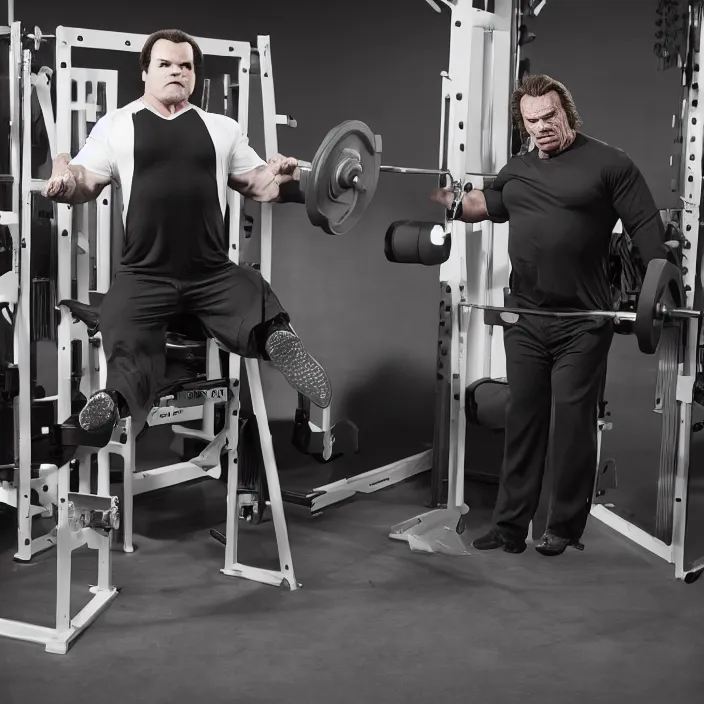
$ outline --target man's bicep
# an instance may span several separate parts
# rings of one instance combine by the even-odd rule
[[[230,178],[244,177],[249,173],[254,172],[258,167],[266,165],[266,161],[260,157],[258,153],[252,148],[247,137],[243,135],[239,126],[235,123],[233,143],[230,152],[228,171]]]
[[[655,217],[659,217],[659,212],[651,191],[645,179],[636,164],[623,153],[610,167],[607,172],[606,181],[614,209],[627,231],[638,229],[644,222]]]
[[[91,179],[97,183],[101,182],[105,185],[117,177],[114,156],[108,142],[105,126],[102,121],[106,118],[102,118],[94,127],[85,143],[76,156],[70,162],[70,166],[80,166],[91,175]]]
[[[510,218],[504,202],[503,185],[499,188],[495,182],[483,191],[486,204],[486,211],[491,221],[497,223],[505,222]]]

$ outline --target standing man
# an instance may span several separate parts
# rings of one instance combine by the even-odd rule
[[[58,202],[74,204],[95,200],[106,185],[114,181],[122,190],[125,241],[121,265],[101,306],[100,323],[107,362],[107,387],[91,396],[78,418],[85,431],[102,433],[122,416],[131,415],[136,434],[143,427],[165,369],[165,336],[169,318],[186,312],[197,316],[209,334],[236,355],[269,359],[295,389],[323,409],[331,403],[330,381],[320,364],[305,349],[290,325],[288,314],[259,272],[238,266],[229,259],[225,218],[227,186],[258,202],[302,201],[296,159],[279,157],[265,163],[249,145],[237,122],[228,117],[205,112],[189,102],[203,55],[194,38],[179,30],[161,30],[148,37],[139,57],[145,91],[141,98],[100,118],[77,156],[58,155],[44,195]]]
[[[545,75],[527,76],[511,98],[512,117],[524,138],[530,136],[534,150],[511,158],[488,188],[465,193],[453,217],[472,223],[487,219],[499,223],[509,221],[508,250],[512,268],[506,306],[555,311],[613,309],[609,272],[609,247],[613,229],[619,217],[646,265],[654,258],[668,258],[664,227],[648,186],[635,164],[623,151],[579,132],[581,122],[571,93],[561,83]],[[613,335],[613,322],[607,319],[581,318],[553,318],[521,313],[517,322],[504,328],[507,373],[510,395],[506,419],[504,463],[490,532],[472,543],[477,550],[503,549],[514,554],[524,552],[529,524],[537,510],[548,451],[554,471],[547,529],[535,549],[546,556],[561,555],[569,545],[578,546],[589,515],[597,460],[597,402]],[[437,188],[430,197],[450,209],[453,205],[453,194]]]

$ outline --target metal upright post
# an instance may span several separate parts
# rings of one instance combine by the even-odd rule
[[[682,349],[677,339],[662,347],[660,363],[672,379],[662,395],[670,398],[668,420],[676,429],[674,433],[663,432],[661,462],[658,480],[656,531],[654,536],[603,505],[593,505],[590,514],[652,553],[674,565],[676,578],[692,582],[704,569],[704,555],[684,564],[688,516],[688,492],[690,484],[690,448],[692,432],[692,409],[694,384],[700,364],[697,351],[704,340],[699,321],[696,317],[685,323],[685,344]],[[682,149],[679,178],[681,198],[683,202],[682,231],[685,243],[683,280],[686,294],[685,307],[694,307],[694,295],[701,290],[704,267],[697,267],[699,230],[701,225],[702,161],[704,154],[704,109],[701,104],[700,80],[702,26],[704,19],[704,2],[695,0],[689,4],[686,57],[682,75],[684,97],[682,107]],[[676,434],[676,448],[669,444]]]
[[[429,512],[393,527],[390,537],[408,542],[417,548],[432,551],[465,552],[466,548],[461,538],[448,547],[450,529],[459,537],[463,529],[462,515],[469,511],[464,501],[465,390],[468,382],[492,373],[492,336],[481,315],[470,315],[460,303],[473,302],[486,304],[492,302],[497,281],[494,272],[508,261],[507,253],[497,251],[507,244],[506,227],[487,222],[478,227],[458,221],[446,223],[453,240],[450,257],[440,268],[441,289],[438,368],[438,388],[433,476],[433,503],[442,505],[440,485],[447,469],[447,508]],[[514,23],[515,0],[496,0],[493,12],[477,9],[471,0],[444,1],[451,11],[449,71],[442,76],[442,126],[440,164],[458,179],[471,181],[477,187],[485,186],[481,173],[496,173],[509,159],[510,130],[506,117],[511,86],[512,35]]]

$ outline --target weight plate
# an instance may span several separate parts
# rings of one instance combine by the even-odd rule
[[[670,309],[683,307],[684,291],[680,269],[665,259],[654,259],[649,263],[638,300],[634,330],[638,343],[639,349],[646,354],[656,354],[665,322],[661,312],[661,304]]]
[[[329,234],[336,235],[345,234],[359,222],[374,196],[378,181],[381,162],[381,137],[374,134],[364,122],[352,120],[342,123],[328,132],[316,153],[311,165],[310,173],[305,180],[305,198],[307,214],[311,223]]]

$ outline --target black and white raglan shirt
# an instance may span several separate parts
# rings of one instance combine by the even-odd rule
[[[206,112],[192,104],[170,117],[164,117],[139,99],[104,116],[95,124],[85,144],[71,163],[111,180],[121,188],[125,234],[121,271],[182,278],[209,274],[228,266],[228,239],[225,227],[225,217],[229,174],[242,174],[266,163],[253,149],[236,121],[226,116]]]

